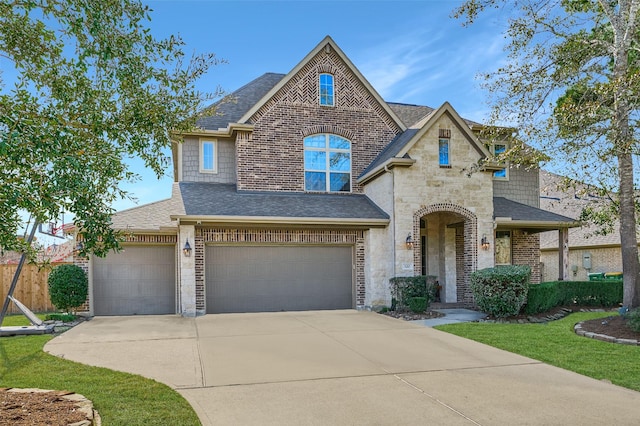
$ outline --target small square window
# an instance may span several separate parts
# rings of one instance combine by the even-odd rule
[[[450,166],[450,155],[449,139],[439,139],[439,165],[445,167]]]
[[[215,140],[200,140],[200,173],[217,173],[217,144]]]
[[[334,106],[334,79],[333,75],[329,74],[320,74],[319,79],[320,101],[320,105],[330,106]]]

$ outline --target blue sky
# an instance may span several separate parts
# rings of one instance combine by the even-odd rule
[[[313,49],[326,35],[330,35],[385,100],[436,107],[448,100],[463,117],[480,122],[488,115],[486,96],[476,75],[493,70],[504,60],[503,46],[506,23],[497,12],[483,15],[480,21],[469,27],[463,27],[462,22],[449,16],[462,1],[431,0],[415,1],[292,1],[201,0],[197,1],[156,0],[147,2],[153,10],[150,25],[153,33],[160,38],[178,33],[186,43],[186,53],[212,52],[229,62],[215,67],[197,84],[200,90],[211,91],[218,85],[230,93],[266,72],[287,73]],[[137,204],[129,200],[118,201],[114,206],[118,210],[170,197],[172,179],[169,174],[161,180],[134,160],[131,167],[142,176],[142,180],[125,187],[137,198]]]

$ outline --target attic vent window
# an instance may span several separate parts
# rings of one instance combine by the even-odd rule
[[[320,105],[330,106],[334,106],[334,76],[331,74],[324,73],[319,75],[319,101]]]
[[[451,138],[451,130],[449,129],[439,129],[439,138],[447,138],[447,139]]]

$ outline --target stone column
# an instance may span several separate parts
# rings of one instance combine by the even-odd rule
[[[179,287],[180,305],[179,307],[181,315],[187,317],[196,317],[196,287],[195,264],[195,225],[179,225],[178,243]],[[183,249],[187,241],[192,249],[190,256],[185,256]]]

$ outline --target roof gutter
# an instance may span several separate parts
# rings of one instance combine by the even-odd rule
[[[386,172],[395,167],[409,167],[413,165],[416,161],[415,159],[407,158],[398,158],[394,157],[386,161],[380,165],[364,175],[358,178],[357,181],[360,184],[364,184],[372,180],[378,176]]]
[[[509,217],[498,217],[494,219],[495,227],[512,228],[546,229],[551,230],[561,228],[572,228],[581,226],[581,223],[577,221],[538,221],[514,220]]]
[[[346,227],[364,227],[368,228],[377,227],[386,227],[391,220],[387,219],[338,218],[298,217],[249,216],[210,216],[188,215],[170,215],[171,220],[177,220],[179,224],[192,223],[201,224],[205,223],[210,224],[231,224],[254,225],[278,225],[282,226],[301,225],[326,225]]]
[[[220,128],[216,130],[212,130],[204,129],[199,128],[192,131],[179,134],[181,136],[200,136],[231,137],[234,132],[241,131],[248,131],[252,132],[254,129],[254,125],[250,124],[238,123],[229,123],[226,128]]]

